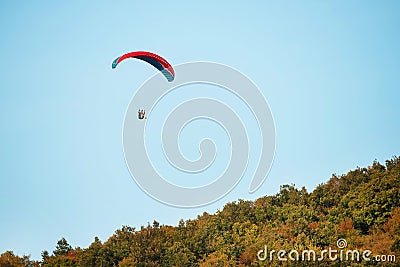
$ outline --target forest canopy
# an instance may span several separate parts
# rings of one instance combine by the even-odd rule
[[[103,243],[96,236],[88,248],[72,247],[65,238],[60,238],[53,252],[43,251],[41,261],[30,260],[29,256],[17,256],[11,251],[3,252],[0,257],[0,267],[39,266],[47,267],[66,266],[92,267],[167,266],[283,266],[281,261],[260,261],[257,257],[257,252],[266,246],[275,250],[310,249],[321,251],[329,246],[334,247],[338,239],[345,239],[349,248],[362,251],[368,249],[375,255],[394,255],[400,262],[400,157],[395,157],[382,164],[376,161],[368,168],[357,168],[343,175],[333,175],[326,183],[318,185],[311,193],[304,188],[297,188],[293,185],[282,185],[279,192],[274,195],[260,198],[255,201],[240,200],[226,204],[222,209],[213,214],[204,213],[191,220],[180,220],[178,226],[168,226],[155,221],[137,229],[124,225]],[[351,261],[351,266],[399,266],[394,262],[381,263],[374,261],[359,261]],[[284,266],[311,266],[308,261],[286,261]],[[337,262],[322,260],[318,266],[339,266]]]

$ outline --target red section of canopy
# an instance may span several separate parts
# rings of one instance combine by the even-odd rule
[[[134,57],[132,58],[142,57],[146,57],[156,61],[159,63],[173,75],[171,76],[176,76],[172,67],[165,59],[158,55],[150,52],[142,51],[135,51],[137,52],[133,52],[127,53],[123,55],[117,60],[117,64],[126,59],[129,58]]]

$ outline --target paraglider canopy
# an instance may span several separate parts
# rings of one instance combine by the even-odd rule
[[[171,83],[174,79],[175,75],[174,71],[172,67],[165,59],[158,55],[150,52],[140,51],[135,51],[137,52],[133,52],[127,53],[115,59],[112,64],[112,68],[114,69],[119,63],[128,58],[134,58],[142,60],[150,64],[159,70],[166,78]]]

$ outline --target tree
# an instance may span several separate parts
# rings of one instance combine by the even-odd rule
[[[68,253],[68,252],[72,251],[72,246],[68,244],[67,240],[63,237],[57,243],[56,248],[53,252],[54,255],[56,256],[67,255]]]
[[[42,263],[45,263],[46,261],[50,256],[47,250],[43,250],[45,251],[42,251],[41,255],[42,259]]]

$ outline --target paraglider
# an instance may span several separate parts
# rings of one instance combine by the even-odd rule
[[[168,82],[172,82],[174,80],[175,76],[175,75],[174,71],[172,67],[165,59],[160,56],[150,52],[141,51],[137,51],[135,52],[131,52],[123,55],[115,59],[112,64],[112,68],[114,69],[119,63],[128,58],[134,58],[142,60],[150,64],[157,69],[165,76],[168,81]]]
[[[148,118],[145,116],[145,112],[142,108],[142,110],[139,109],[138,114],[138,119],[142,119],[140,120],[144,119]]]

